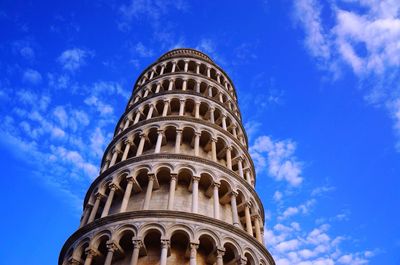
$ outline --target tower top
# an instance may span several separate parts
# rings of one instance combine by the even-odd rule
[[[162,55],[158,60],[159,61],[171,58],[178,57],[191,57],[198,58],[214,63],[210,57],[203,53],[195,49],[191,48],[178,48],[169,51]]]

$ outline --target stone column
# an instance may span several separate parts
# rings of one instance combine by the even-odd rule
[[[200,117],[200,104],[202,104],[198,101],[196,101],[195,104],[195,118],[199,119]]]
[[[188,61],[185,61],[184,68],[184,72],[188,72]]]
[[[232,170],[232,162],[231,153],[232,147],[228,146],[226,150],[226,157],[227,165],[228,169]]]
[[[163,75],[164,73],[165,68],[165,64],[164,64],[161,66],[160,75]]]
[[[179,116],[183,116],[184,115],[185,105],[185,101],[184,99],[180,99],[180,103]]]
[[[210,66],[207,65],[207,77],[210,78],[211,76],[211,71],[210,73],[211,69]]]
[[[134,180],[135,179],[131,176],[127,178],[127,186],[126,186],[123,198],[121,205],[120,212],[125,212],[127,208],[131,194]]]
[[[146,88],[143,96],[144,98],[148,96],[149,92],[149,88]]]
[[[199,156],[200,139],[201,133],[199,132],[195,132],[194,146],[194,150],[195,156]]]
[[[192,213],[198,213],[198,188],[200,177],[198,176],[193,176],[192,181],[193,181],[192,186]]]
[[[133,124],[134,125],[139,122],[140,117],[141,113],[139,109],[138,112],[136,114]]]
[[[99,193],[96,194],[96,199],[90,215],[87,223],[89,223],[93,222],[99,207],[101,199],[102,199],[103,195]]]
[[[162,83],[158,82],[156,88],[155,92],[156,94],[160,92],[161,84]]]
[[[154,68],[151,72],[149,80],[150,79],[151,80],[154,76],[155,71]]]
[[[169,107],[169,100],[164,100],[164,103],[162,115],[163,117],[167,116]]]
[[[219,194],[219,190],[220,184],[215,182],[212,184],[214,185],[213,190],[213,198],[214,208],[213,206],[214,214],[214,218],[216,219],[220,219],[220,209]]]
[[[130,121],[131,121],[129,117],[126,119],[123,129],[124,130],[126,130],[129,126]]]
[[[169,91],[173,90],[174,83],[174,79],[170,78],[172,79],[169,79],[169,83],[168,90]]]
[[[243,158],[239,157],[238,162],[238,166],[239,174],[241,178],[244,178],[243,169],[242,159]]]
[[[221,80],[220,79],[221,73],[218,72],[217,75],[217,81],[220,85],[221,84]]]
[[[246,230],[249,235],[253,236],[253,230],[252,226],[251,217],[250,209],[251,205],[250,203],[246,203],[245,206],[245,216],[246,226]]]
[[[200,63],[196,62],[196,74],[200,74]]]
[[[217,249],[217,258],[216,265],[223,265],[223,257],[225,253],[225,250],[221,249]]]
[[[137,103],[139,101],[140,97],[136,96],[135,95],[134,102],[135,103]]]
[[[126,140],[125,144],[126,144],[123,154],[121,161],[125,161],[127,159],[131,145],[133,144],[132,140],[128,140],[130,139]]]
[[[175,153],[180,153],[181,140],[182,136],[182,131],[181,129],[177,129],[176,132],[175,150]]]
[[[196,265],[197,263],[197,249],[199,245],[196,243],[190,243],[190,258],[189,265]]]
[[[112,158],[110,163],[110,167],[114,165],[115,164],[118,157],[118,154],[122,152],[120,150],[118,145],[114,150]]]
[[[219,94],[219,100],[222,104],[223,102],[223,95],[221,91]]]
[[[187,87],[187,81],[188,80],[184,79],[182,85],[182,91],[186,91]]]
[[[251,185],[252,187],[252,184],[250,170],[248,167],[245,171],[245,174],[247,183]]]
[[[110,207],[112,203],[115,192],[117,190],[117,186],[113,183],[111,183],[109,187],[110,187],[110,192],[107,198],[107,200],[103,209],[103,211],[101,215],[101,219],[102,218],[108,215]]]
[[[143,210],[148,210],[152,194],[153,187],[155,179],[156,176],[154,174],[150,174],[148,175],[149,179],[148,184],[145,196],[145,198],[143,206]]]
[[[234,127],[233,125],[232,132],[234,137],[237,138],[237,129],[236,124]]]
[[[168,250],[170,244],[169,240],[162,239],[161,242],[161,250],[160,265],[165,265],[167,264],[167,260]]]
[[[223,115],[222,118],[222,128],[225,130],[227,130],[226,119],[226,115]]]
[[[176,69],[176,65],[177,63],[178,62],[174,61],[172,63],[172,71],[170,72],[174,73]]]
[[[232,190],[231,197],[231,203],[232,213],[233,225],[237,227],[240,227],[240,225],[238,217],[238,212],[237,207],[236,198],[238,194],[237,192],[233,191]]]
[[[107,248],[108,250],[104,264],[105,265],[111,265],[114,252],[117,250],[118,250],[118,248],[114,242],[107,242]]]
[[[137,239],[133,239],[132,241],[133,245],[133,250],[131,259],[130,264],[131,265],[138,265],[138,259],[140,250],[143,246],[143,242],[142,241]]]
[[[211,143],[212,157],[213,161],[217,162],[217,159],[216,146],[217,139],[213,138],[211,139]]]
[[[138,156],[142,154],[145,142],[146,138],[145,140],[146,135],[143,133],[141,133],[140,136],[140,140],[136,154],[136,156]]]
[[[263,240],[261,234],[260,222],[260,218],[257,214],[254,219],[255,229],[256,239],[262,244],[263,244]]]
[[[211,99],[213,97],[212,92],[212,87],[210,84],[208,87],[208,95]]]
[[[106,158],[105,164],[102,169],[101,173],[102,173],[109,168],[110,160],[109,158]]]
[[[154,109],[154,105],[150,105],[149,111],[147,116],[146,119],[147,120],[151,119],[153,114]]]
[[[201,83],[200,82],[196,82],[196,93],[200,93],[200,87]]]
[[[215,109],[216,108],[212,107],[210,109],[210,122],[214,124],[215,122],[214,113]]]
[[[155,149],[155,153],[160,153],[161,149],[162,142],[163,138],[164,131],[160,129],[158,130],[157,131],[158,135]]]
[[[89,204],[87,204],[85,208],[83,216],[81,220],[79,228],[80,228],[86,224],[90,214],[91,209],[93,205]]]
[[[174,201],[175,193],[176,188],[177,174],[172,174],[171,172],[171,177],[169,193],[168,201],[168,205],[167,209],[169,210],[173,210],[174,205]]]

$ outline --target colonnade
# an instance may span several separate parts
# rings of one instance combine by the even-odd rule
[[[192,92],[207,98],[211,99],[216,102],[220,103],[229,111],[240,119],[240,113],[238,109],[237,105],[229,96],[226,91],[223,90],[214,84],[208,81],[203,80],[199,77],[187,75],[183,75],[181,76],[177,76],[169,77],[171,76],[162,77],[151,82],[147,84],[133,95],[128,104],[128,108],[141,100],[145,99],[155,94],[166,92],[183,91]]]
[[[215,137],[212,133],[204,129],[200,130],[194,130],[195,126],[191,127],[182,123],[181,127],[174,127],[175,125],[166,123],[163,127],[142,127],[143,131],[139,131],[133,132],[115,143],[106,152],[104,161],[101,172],[103,172],[117,163],[122,162],[129,158],[140,156],[144,154],[150,154],[167,153],[192,155],[196,157],[205,158],[222,165],[228,169],[234,171],[240,177],[246,180],[250,185],[254,186],[254,178],[250,160],[242,153],[241,148],[232,143],[228,144],[223,135]],[[186,146],[185,150],[182,150],[182,146]]]
[[[227,77],[218,69],[214,66],[210,64],[203,62],[199,60],[189,59],[174,59],[161,62],[154,65],[143,74],[141,79],[139,80],[138,85],[143,85],[147,82],[159,76],[171,73],[177,73],[181,72],[188,73],[194,73],[198,75],[201,75],[218,83],[222,87],[236,100],[236,96],[234,90]]]
[[[243,131],[236,119],[224,112],[221,108],[211,105],[210,102],[200,100],[189,97],[172,97],[174,96],[168,98],[156,99],[151,100],[151,102],[143,104],[139,107],[131,110],[126,114],[124,118],[119,124],[116,136],[123,132],[125,130],[141,121],[157,117],[182,116],[191,117],[204,120],[218,126],[232,135],[232,136],[240,141],[242,145],[247,146]]]
[[[145,196],[142,205],[141,210],[148,210],[151,203],[152,194],[159,184],[156,174],[152,173],[147,173],[148,182],[146,187],[142,187],[134,177],[127,175],[126,180],[127,184],[124,190],[115,180],[105,184],[100,185],[107,185],[101,189],[95,189],[98,191],[92,195],[92,200],[86,206],[81,221],[81,227],[92,222],[97,218],[102,218],[109,215],[110,207],[112,204],[116,204],[115,199],[115,192],[121,193],[122,200],[118,199],[119,210],[113,214],[125,212],[128,208],[129,202],[132,196],[135,196],[132,191],[134,186],[138,187],[137,190],[145,190]],[[232,215],[232,224],[238,228],[242,229],[262,243],[262,220],[259,211],[255,210],[255,205],[250,201],[246,201],[241,191],[238,199],[239,192],[225,187],[226,193],[221,195],[221,182],[213,182],[205,189],[205,193],[209,194],[212,201],[212,217],[221,221],[220,210],[221,204],[229,203]],[[189,188],[191,191],[191,213],[198,214],[199,194],[199,186],[200,176],[192,176]],[[175,194],[178,178],[178,174],[172,172],[170,175],[168,199],[165,210],[182,210],[174,208]],[[239,200],[240,205],[236,204]],[[101,210],[101,205],[104,205]]]

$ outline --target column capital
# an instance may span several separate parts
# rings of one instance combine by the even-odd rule
[[[163,102],[165,103],[169,103],[170,101],[170,99],[164,99]]]
[[[100,255],[99,251],[89,247],[88,246],[85,250],[85,254],[88,256],[92,256],[93,257]]]
[[[213,186],[219,188],[221,185],[219,182],[213,182]]]
[[[170,246],[170,241],[167,239],[161,239],[161,247],[164,248],[169,248]]]
[[[112,241],[111,242],[110,240],[106,242],[106,245],[109,252],[115,252],[119,250],[119,248],[116,242]]]
[[[222,257],[225,253],[225,248],[221,247],[223,248],[218,248],[216,249],[217,255],[217,256],[221,256]]]
[[[176,173],[170,173],[171,179],[172,180],[177,180],[178,178],[178,174]]]
[[[182,133],[183,131],[183,129],[179,128],[177,130],[176,128],[176,133]]]
[[[200,176],[192,176],[193,181],[199,181],[200,180]]]
[[[101,193],[99,192],[95,194],[96,199],[100,199],[100,200],[104,197],[106,197]]]
[[[233,190],[232,189],[231,194],[232,196],[237,197],[238,196],[238,192]]]
[[[113,184],[112,182],[108,185],[110,189],[115,191],[119,189],[118,185],[114,183]]]
[[[151,179],[153,182],[156,178],[155,173],[148,173],[149,182]]]
[[[195,136],[201,136],[201,132],[197,131],[194,132]]]
[[[135,178],[131,175],[130,175],[126,177],[127,182],[134,182],[135,180]]]
[[[164,130],[162,129],[157,129],[157,133],[160,134],[164,134]]]
[[[197,250],[199,246],[199,243],[197,242],[190,242],[190,248],[192,249],[196,249]]]
[[[144,245],[143,241],[140,239],[138,239],[134,238],[133,240],[132,238],[133,247],[136,248],[141,249]]]
[[[246,203],[245,201],[245,207],[249,208],[249,210],[252,206],[252,202],[251,201],[247,201]]]

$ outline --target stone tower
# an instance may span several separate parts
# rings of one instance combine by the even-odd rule
[[[70,264],[94,265],[179,264],[232,264],[271,265],[276,263],[263,245],[264,208],[255,190],[255,171],[248,149],[247,137],[243,127],[234,86],[228,75],[206,55],[193,49],[175,49],[163,55],[139,76],[128,104],[116,127],[113,139],[105,151],[101,165],[101,172],[91,185],[84,200],[84,209],[79,229],[67,240],[59,256],[59,265]]]

